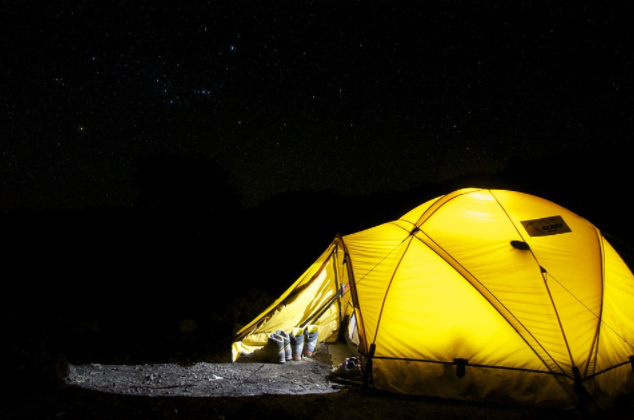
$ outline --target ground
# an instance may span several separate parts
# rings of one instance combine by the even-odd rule
[[[634,399],[630,397],[619,399],[611,410],[603,413],[593,412],[588,416],[579,411],[561,412],[527,407],[523,408],[382,393],[332,376],[332,371],[341,359],[324,345],[320,345],[314,358],[281,364],[259,363],[243,358],[231,364],[228,351],[217,352],[190,335],[182,335],[168,339],[161,337],[139,336],[136,343],[132,338],[125,340],[128,346],[124,346],[111,335],[90,344],[89,336],[85,334],[73,342],[71,336],[59,336],[61,331],[68,331],[67,323],[59,330],[40,322],[41,328],[24,324],[21,318],[4,316],[2,320],[7,341],[0,343],[5,370],[0,419],[293,419],[388,419],[392,420],[418,418],[427,419],[550,420],[595,418],[615,420],[630,419],[634,404]],[[50,340],[54,337],[59,338],[57,346]]]
[[[283,364],[261,363],[246,357],[242,357],[232,364],[229,360],[219,363],[199,362],[188,367],[173,363],[164,363],[148,365],[104,365],[100,364],[70,365],[64,382],[69,385],[97,391],[127,395],[158,397],[198,397],[202,398],[259,396],[260,395],[295,395],[322,394],[338,392],[341,386],[328,380],[327,376],[331,373],[330,356],[322,343],[323,350],[311,358],[305,358],[300,361],[290,361]]]

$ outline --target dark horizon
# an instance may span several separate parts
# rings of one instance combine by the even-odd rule
[[[206,313],[213,298],[204,294],[223,295],[222,303],[255,288],[273,296],[281,292],[301,274],[338,234],[345,235],[394,220],[427,200],[466,187],[514,190],[542,197],[573,211],[599,228],[631,267],[634,260],[634,232],[628,220],[630,211],[622,186],[628,175],[630,158],[625,154],[604,156],[598,150],[585,153],[568,154],[531,162],[516,160],[501,174],[470,174],[440,184],[423,184],[406,191],[370,195],[344,196],[331,190],[290,192],[272,196],[253,209],[243,209],[225,177],[204,165],[197,167],[187,160],[163,158],[152,162],[149,179],[138,181],[144,189],[137,207],[90,207],[81,209],[25,210],[0,213],[0,222],[10,247],[7,257],[9,271],[17,274],[18,299],[9,304],[24,310],[53,309],[63,313],[68,309],[60,304],[65,298],[90,296],[94,313],[143,312],[159,302],[175,315],[191,312]],[[162,165],[175,168],[191,167],[192,172],[173,179]],[[189,177],[202,174],[219,177],[197,183]],[[35,286],[46,299],[43,303],[33,299],[31,292]]]

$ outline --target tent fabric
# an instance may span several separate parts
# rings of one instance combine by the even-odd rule
[[[576,214],[548,200],[520,192],[469,188],[438,197],[414,208],[399,219],[363,231],[336,238],[323,255],[279,299],[237,335],[233,347],[234,361],[241,351],[263,346],[269,333],[314,321],[320,326],[320,341],[334,341],[352,314],[356,322],[359,354],[367,358],[368,380],[377,390],[471,400],[521,403],[568,408],[575,406],[581,398],[589,398],[601,406],[609,406],[617,396],[634,391],[634,345],[634,275],[595,225]]]
[[[243,353],[250,353],[266,344],[270,334],[280,329],[288,331],[295,327],[304,327],[310,324],[317,325],[319,341],[332,342],[337,340],[341,315],[346,310],[351,313],[349,294],[344,292],[347,288],[347,277],[343,276],[340,246],[335,241],[281,296],[251,322],[238,331],[232,345],[232,360],[235,361]]]

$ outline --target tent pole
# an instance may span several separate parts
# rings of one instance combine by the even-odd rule
[[[363,388],[366,388],[370,379],[372,367],[372,360],[374,356],[376,348],[376,346],[373,342],[370,346],[370,350],[363,367]]]

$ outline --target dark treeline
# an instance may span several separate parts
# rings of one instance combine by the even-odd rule
[[[405,192],[378,194],[370,196],[342,196],[330,191],[285,193],[267,199],[254,209],[241,209],[238,195],[228,182],[228,177],[214,162],[177,156],[160,156],[142,159],[138,164],[138,202],[134,208],[87,208],[79,210],[19,211],[0,215],[7,251],[4,258],[14,286],[39,296],[19,296],[18,301],[30,305],[41,298],[63,311],[66,302],[80,295],[89,309],[125,311],[142,306],[193,310],[200,305],[214,304],[256,287],[273,294],[283,291],[321,253],[337,233],[348,234],[394,219],[427,200],[460,188],[475,187],[510,189],[537,195],[564,206],[589,220],[616,242],[632,243],[632,233],[628,195],[629,168],[626,155],[606,150],[532,161],[512,160],[505,172],[493,175],[474,174],[438,184],[425,184]],[[188,303],[189,298],[199,302],[195,305]]]
[[[74,210],[27,210],[1,214],[0,221],[5,243],[5,283],[11,292],[4,294],[6,311],[28,317],[101,320],[102,330],[129,325],[133,319],[147,320],[130,328],[137,333],[155,324],[162,328],[183,319],[222,323],[229,335],[234,326],[248,321],[290,285],[325,249],[337,233],[348,234],[395,219],[425,201],[460,188],[478,187],[516,190],[544,197],[573,211],[592,222],[605,233],[629,264],[632,260],[633,230],[629,219],[630,207],[628,198],[629,160],[624,152],[605,150],[527,161],[518,159],[509,163],[508,170],[496,175],[474,174],[442,183],[421,185],[409,191],[362,196],[342,196],[330,191],[285,193],[267,199],[254,209],[241,209],[238,194],[229,184],[227,175],[212,161],[174,156],[149,157],[138,161],[138,202],[133,208],[89,208]]]

